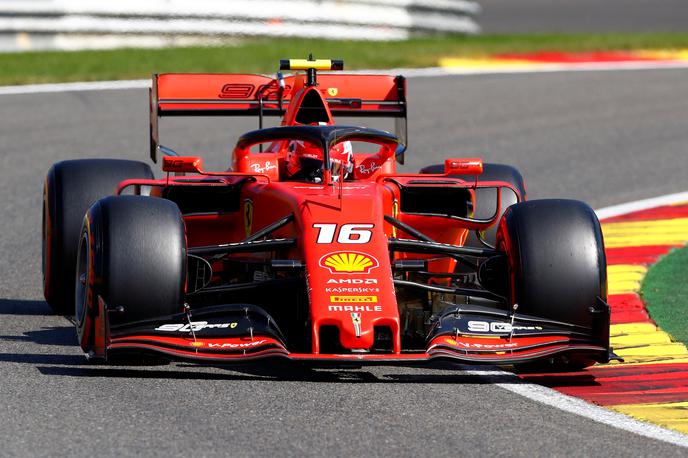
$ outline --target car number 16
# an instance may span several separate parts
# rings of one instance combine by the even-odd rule
[[[343,224],[339,229],[337,239],[337,243],[344,244],[366,244],[372,239],[372,229],[375,224]],[[313,224],[313,227],[319,230],[316,243],[321,244],[329,244],[334,242],[338,224],[332,223],[323,223],[321,224]]]

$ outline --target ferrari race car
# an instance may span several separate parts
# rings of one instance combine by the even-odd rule
[[[168,359],[215,363],[272,358],[335,363],[417,363],[443,359],[469,363],[526,364],[537,362],[583,367],[615,357],[610,349],[605,252],[599,222],[588,204],[572,200],[526,200],[525,185],[517,169],[472,158],[451,158],[415,173],[397,173],[396,164],[403,163],[406,146],[406,80],[401,76],[341,74],[341,60],[282,60],[279,69],[298,72],[288,76],[225,74],[154,74],[150,96],[150,152],[153,163],[161,156],[163,178],[155,179],[149,165],[137,161],[106,159],[69,160],[54,164],[45,179],[43,213],[43,273],[45,298],[55,312],[74,316],[79,344],[90,360],[109,361],[119,355],[157,355]],[[159,143],[158,118],[169,116],[257,116],[261,127],[238,138],[228,171],[204,171],[200,157],[181,156]],[[387,117],[396,121],[395,134],[378,129],[336,124],[337,117]],[[262,128],[266,116],[282,117],[279,127]]]

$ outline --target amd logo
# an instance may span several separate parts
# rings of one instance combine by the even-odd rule
[[[354,284],[358,285],[363,284],[378,284],[378,280],[373,278],[362,279],[358,278],[347,278],[343,279],[329,279],[326,284]]]

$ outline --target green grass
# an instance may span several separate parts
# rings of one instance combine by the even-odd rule
[[[641,288],[641,293],[651,316],[662,329],[667,332],[676,340],[688,345],[688,246],[671,252],[650,269],[643,281]]]
[[[248,72],[271,73],[276,70],[278,59],[290,57],[306,57],[309,52],[320,58],[343,58],[347,69],[366,68],[420,67],[437,66],[438,59],[447,56],[480,56],[503,53],[553,50],[574,52],[660,48],[676,49],[688,48],[688,33],[662,34],[546,35],[485,35],[466,37],[427,37],[398,42],[362,42],[295,39],[258,39],[246,40],[235,46],[152,49],[127,49],[100,51],[0,53],[0,85],[15,84],[148,78],[153,72]]]

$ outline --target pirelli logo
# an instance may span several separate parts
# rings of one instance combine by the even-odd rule
[[[377,296],[330,296],[330,302],[335,303],[377,303],[378,299]]]

